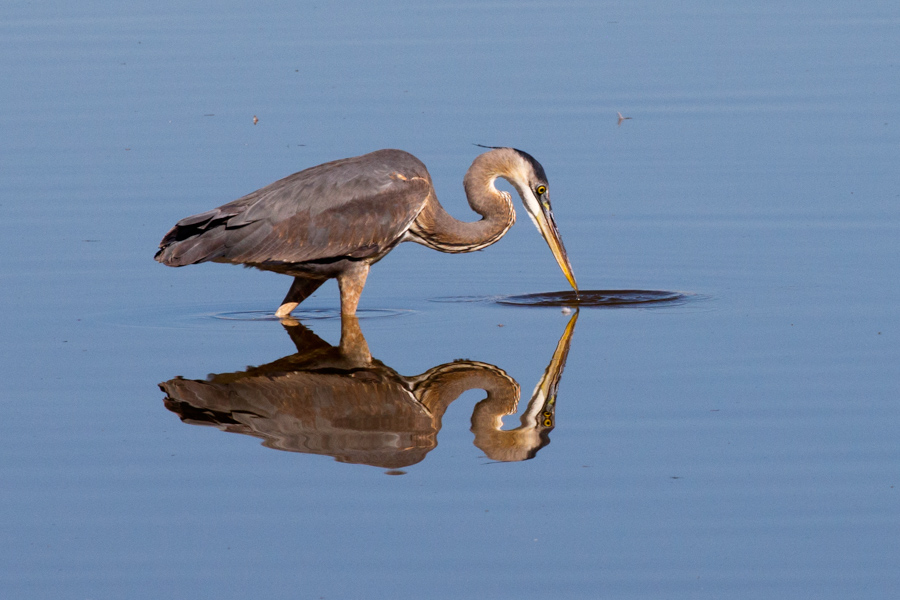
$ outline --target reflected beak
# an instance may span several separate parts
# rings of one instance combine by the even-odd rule
[[[575,325],[579,314],[577,309],[572,315],[548,365],[543,376],[535,388],[532,399],[541,398],[546,399],[541,403],[552,409],[555,404],[558,387],[567,358]],[[545,427],[550,425],[545,423]]]
[[[539,200],[540,208],[540,212],[534,216],[534,220],[540,232],[549,246],[556,260],[568,281],[577,293],[578,288],[568,256],[558,231],[550,203],[548,195],[544,194]]]

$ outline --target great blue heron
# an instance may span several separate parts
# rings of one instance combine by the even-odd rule
[[[340,290],[342,314],[354,315],[370,267],[402,241],[413,241],[443,252],[458,253],[479,250],[499,240],[516,221],[510,194],[493,186],[499,176],[512,184],[570,284],[577,292],[577,285],[552,213],[545,169],[529,154],[512,148],[494,148],[476,158],[465,175],[464,186],[470,207],[483,218],[475,222],[461,222],[450,216],[438,202],[430,175],[422,162],[405,151],[388,149],[322,164],[299,172],[213,210],[182,219],[163,237],[155,260],[172,267],[210,261],[245,265],[293,276],[295,280],[275,315],[284,318],[329,278],[337,278]]]

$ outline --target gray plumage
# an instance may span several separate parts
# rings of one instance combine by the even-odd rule
[[[220,207],[179,221],[163,238],[156,260],[172,267],[208,261],[240,263],[290,274],[301,263],[339,258],[364,259],[382,256],[396,244],[421,210],[428,195],[424,181],[398,178],[394,173],[402,173],[424,178],[430,186],[430,177],[424,165],[412,155],[399,150],[383,150],[357,157],[326,163],[294,174]]]

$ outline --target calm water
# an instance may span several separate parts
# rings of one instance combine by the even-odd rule
[[[12,2],[0,7],[0,210],[0,319],[2,354],[0,445],[0,594],[5,598],[546,598],[894,598],[900,585],[900,169],[900,9],[895,2],[753,2],[727,8],[716,2],[348,3],[226,2],[212,9],[193,3]],[[674,291],[684,301],[578,311],[459,301],[563,291],[567,282],[524,214],[505,239],[483,252],[452,257],[406,243],[373,269],[352,349],[367,348],[376,363],[363,371],[336,350],[341,337],[336,285],[326,284],[309,302],[295,327],[265,318],[289,287],[284,277],[216,264],[169,270],[151,260],[160,237],[179,218],[219,205],[304,167],[385,147],[409,149],[428,165],[444,205],[459,218],[467,214],[460,178],[478,150],[472,143],[518,146],[540,159],[550,177],[556,216],[580,284],[588,290]]]

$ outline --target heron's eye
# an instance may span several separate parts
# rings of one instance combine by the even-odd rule
[[[543,185],[539,185],[535,190],[535,191],[539,197],[540,196],[544,195],[547,191],[547,187]]]

